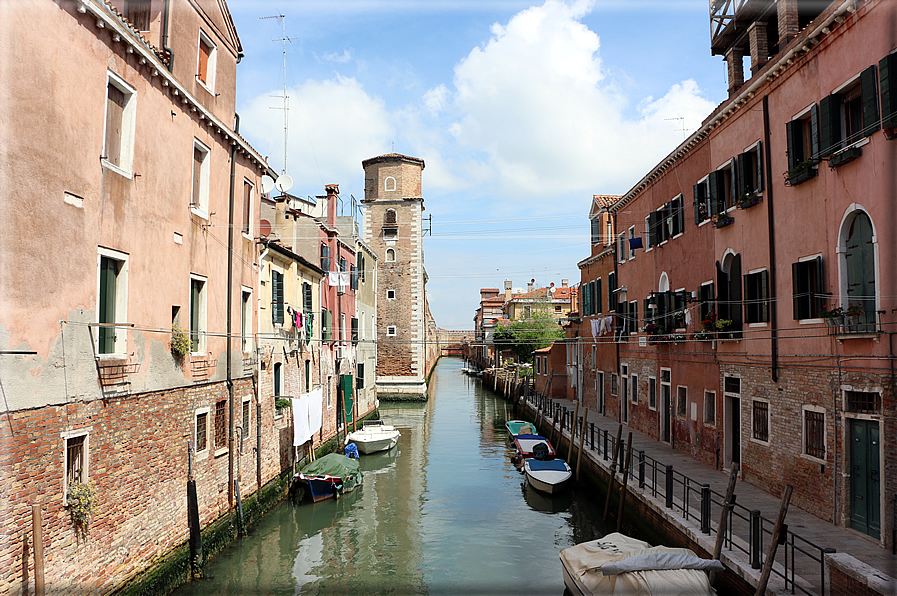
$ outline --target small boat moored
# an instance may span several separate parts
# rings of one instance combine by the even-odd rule
[[[605,596],[639,594],[681,594],[711,596],[716,594],[709,581],[706,571],[721,571],[725,569],[721,561],[701,558],[688,548],[652,547],[647,543],[619,533],[611,533],[600,539],[582,543],[560,551],[565,586],[575,596]]]
[[[533,434],[519,434],[514,437],[514,442],[517,449],[517,456],[522,459],[533,458],[535,453],[547,450],[545,454],[541,459],[545,460],[554,459],[556,454],[548,439],[542,436]]]
[[[523,467],[528,483],[536,490],[549,494],[555,494],[565,489],[573,475],[570,466],[562,459],[541,460],[534,457],[523,459]]]
[[[507,420],[505,425],[509,433],[512,437],[522,434],[530,434],[535,435],[536,431],[535,426],[531,423],[524,420]]]
[[[362,429],[348,434],[346,438],[347,443],[354,442],[362,453],[367,454],[390,449],[396,445],[400,436],[400,432],[391,425],[384,424],[383,420],[365,421]]]
[[[305,466],[293,477],[306,485],[314,503],[351,492],[361,484],[363,479],[358,460],[336,453],[331,453],[321,457]]]

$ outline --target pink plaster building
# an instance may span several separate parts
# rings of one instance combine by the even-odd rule
[[[241,468],[244,499],[282,471],[273,425],[274,405],[260,401],[252,379],[257,372],[256,345],[258,198],[264,160],[239,134],[235,105],[235,74],[242,48],[225,2],[90,0],[59,2],[0,2],[0,112],[3,122],[0,138],[0,256],[0,378],[4,402],[0,448],[0,561],[0,594],[32,592],[35,574],[32,539],[32,505],[42,512],[45,580],[54,592],[108,593],[142,571],[150,562],[184,543],[188,526],[185,490],[189,472],[196,481],[200,524],[205,525],[229,513],[235,501],[234,486]],[[77,483],[95,487],[94,512],[86,525],[76,526],[67,503],[67,492]]]
[[[851,528],[886,547],[892,547],[891,497],[897,492],[897,440],[894,358],[897,269],[897,43],[893,35],[897,3],[882,0],[823,2],[751,1],[714,4],[712,49],[729,62],[729,96],[688,139],[607,208],[615,236],[612,267],[600,267],[602,251],[581,262],[582,285],[596,284],[598,291],[583,290],[585,318],[614,317],[613,341],[581,334],[584,350],[597,349],[594,366],[603,386],[585,392],[586,403],[607,395],[607,412],[625,423],[723,469],[738,461],[744,479],[778,495],[787,483],[794,487],[793,503],[825,520]],[[750,79],[742,79],[742,57],[751,56]]]

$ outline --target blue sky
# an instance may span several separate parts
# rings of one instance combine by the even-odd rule
[[[281,98],[284,86],[281,20],[260,18],[285,14],[287,93],[290,97],[286,170],[295,180],[292,195],[323,195],[324,184],[339,183],[342,198],[363,199],[362,160],[392,151],[425,159],[422,188],[427,216],[432,216],[432,233],[424,241],[430,305],[439,326],[451,329],[471,328],[481,286],[501,288],[507,278],[520,288],[533,278],[538,286],[580,281],[576,263],[590,254],[587,215],[592,194],[622,194],[684,138],[726,95],[726,73],[722,58],[710,56],[707,0],[549,0],[541,4],[511,0],[320,0],[228,3],[246,54],[238,68],[238,111],[241,115],[241,132],[279,172],[284,166],[284,120]]]

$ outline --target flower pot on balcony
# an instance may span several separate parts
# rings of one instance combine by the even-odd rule
[[[800,167],[799,165],[796,169],[790,170],[785,175],[787,186],[796,186],[806,181],[811,179],[817,175],[817,170],[810,166]]]
[[[862,155],[862,151],[860,147],[853,146],[855,147],[849,147],[833,154],[829,159],[829,167],[833,169],[842,165],[849,163]]]

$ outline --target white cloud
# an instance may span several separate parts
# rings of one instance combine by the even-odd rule
[[[441,84],[436,87],[427,91],[423,97],[424,104],[432,115],[436,115],[443,110],[450,93],[446,85]]]
[[[580,193],[623,192],[682,140],[682,121],[665,119],[683,117],[686,128],[695,129],[715,105],[702,98],[694,80],[675,84],[663,98],[644,100],[635,111],[628,108],[637,103],[626,98],[605,73],[599,53],[600,37],[579,21],[592,7],[593,2],[578,2],[570,6],[558,0],[547,0],[543,5],[518,12],[506,25],[494,24],[490,41],[473,50],[456,66],[454,78],[456,118],[449,131],[464,148],[483,151],[505,198],[542,198],[567,192]]]
[[[315,55],[319,62],[330,62],[340,64],[347,63],[351,61],[354,55],[354,50],[350,48],[345,50],[340,54],[335,52],[321,55],[315,54]]]
[[[350,188],[357,193],[363,185],[362,160],[388,152],[388,140],[394,137],[393,117],[380,99],[369,95],[358,81],[353,78],[338,77],[318,82],[310,80],[286,91],[289,96],[288,171],[295,181],[294,191],[300,194],[323,193],[323,183],[341,183],[341,191]],[[284,133],[283,112],[279,108],[283,101],[273,96],[283,95],[281,90],[263,92],[247,102],[241,113],[244,128],[251,136],[250,140],[258,150],[269,157],[269,164],[278,170],[282,169]]]

